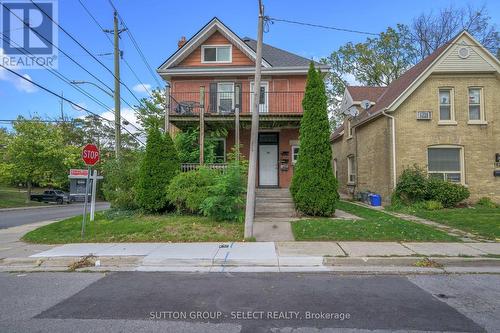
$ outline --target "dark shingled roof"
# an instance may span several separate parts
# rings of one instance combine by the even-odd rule
[[[382,94],[385,91],[386,87],[382,87],[360,86],[346,86],[346,88],[354,101],[359,101],[368,100],[372,102],[375,102]]]
[[[271,66],[276,67],[305,67],[310,65],[311,60],[297,55],[281,49],[274,47],[264,43],[262,50],[262,56]],[[249,46],[255,53],[256,51],[257,41],[248,37],[242,38],[243,42]],[[320,63],[315,62],[316,66]]]

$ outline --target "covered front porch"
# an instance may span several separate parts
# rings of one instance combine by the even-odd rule
[[[232,153],[243,159],[249,159],[251,117],[238,117],[234,115],[224,115],[216,118],[211,116],[204,118],[201,124],[199,115],[193,116],[171,117],[171,132],[174,136],[180,132],[195,128],[199,130],[199,137],[198,141],[200,154],[199,159],[196,163],[182,163],[181,170],[185,172],[196,169],[201,165],[214,169],[224,170]],[[290,184],[294,167],[299,151],[299,128],[301,115],[286,116],[260,115],[259,127],[257,185],[258,187],[281,188],[288,188]],[[209,139],[214,149],[211,159],[207,159],[205,146]]]

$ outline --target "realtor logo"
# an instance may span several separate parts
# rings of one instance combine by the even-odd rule
[[[0,52],[0,61],[4,66],[12,68],[38,69],[39,68],[57,68],[57,26],[53,21],[57,22],[57,2],[50,0],[36,1],[32,2],[27,0],[0,1],[2,22],[1,26],[2,40],[2,52]]]

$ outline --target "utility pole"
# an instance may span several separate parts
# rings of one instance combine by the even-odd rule
[[[104,32],[109,33],[113,33],[114,37],[114,78],[115,76],[114,85],[114,93],[115,115],[115,157],[118,158],[120,157],[121,143],[121,117],[120,88],[120,64],[121,52],[119,48],[119,43],[120,33],[126,31],[126,29],[118,29],[118,14],[116,10],[114,12],[114,30],[104,30]]]
[[[253,226],[255,203],[256,180],[257,168],[258,133],[259,129],[259,112],[261,77],[262,48],[263,36],[264,7],[261,0],[259,0],[259,7],[258,30],[256,55],[255,66],[255,72],[252,110],[251,134],[250,143],[249,166],[247,186],[246,208],[245,217],[245,224],[244,237],[249,238],[253,236]]]

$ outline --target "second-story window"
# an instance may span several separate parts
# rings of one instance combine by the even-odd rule
[[[219,113],[229,113],[233,112],[234,106],[234,82],[219,82],[217,85],[217,99],[218,109]]]
[[[451,122],[455,121],[452,98],[453,100],[453,90],[449,88],[444,89],[439,89],[439,122]]]
[[[469,88],[468,98],[469,106],[469,121],[472,122],[480,122],[485,120],[484,117],[484,111],[482,105],[482,89],[480,88]]]
[[[232,60],[231,52],[233,47],[230,45],[203,45],[202,48],[202,63],[230,63]]]
[[[351,120],[349,117],[346,122],[347,132],[347,138],[351,138],[353,133],[352,128]]]

